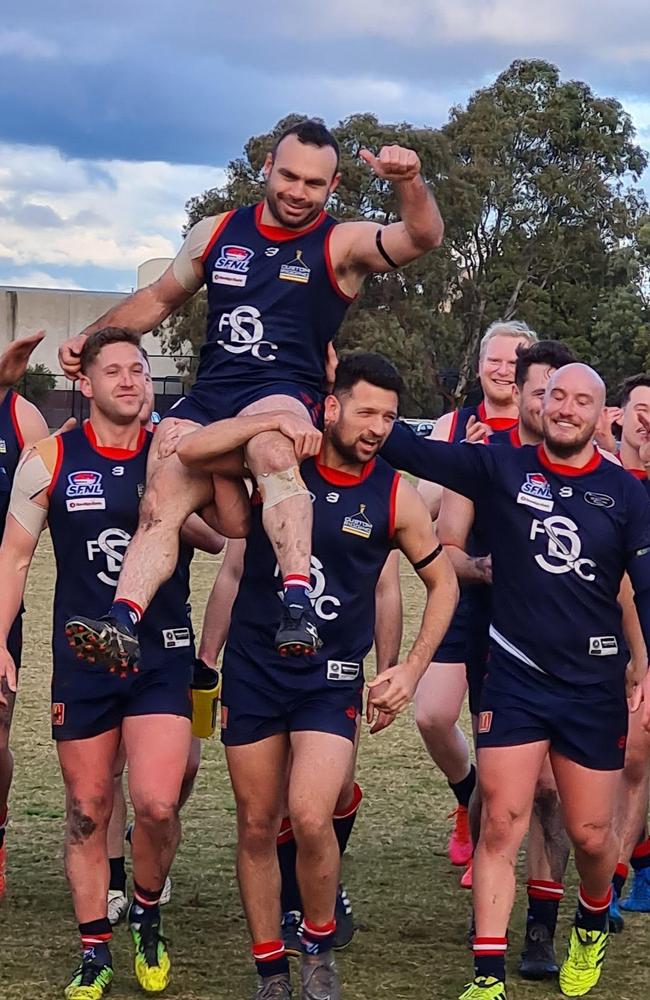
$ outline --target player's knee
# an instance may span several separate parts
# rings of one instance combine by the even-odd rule
[[[85,796],[71,796],[66,817],[68,839],[71,844],[80,845],[89,840],[97,834],[105,833],[107,829],[112,810],[112,796],[108,792]]]
[[[421,702],[416,699],[415,706],[415,719],[417,727],[424,738],[428,740],[442,740],[452,735],[457,722],[457,714],[452,707],[443,703],[433,704],[429,701]]]
[[[178,802],[167,800],[163,798],[147,798],[143,800],[134,802],[135,823],[152,830],[160,830],[175,826],[178,818]]]
[[[528,817],[526,813],[517,809],[514,805],[510,805],[503,803],[484,801],[482,805],[481,824],[481,841],[486,849],[490,851],[501,851],[507,848],[516,850],[523,839],[528,825]]]
[[[279,825],[279,821],[277,815],[244,808],[239,808],[238,813],[238,838],[239,846],[252,853],[265,852],[271,849],[275,850]]]
[[[327,815],[312,806],[307,806],[299,811],[291,813],[291,823],[297,845],[322,845],[324,840],[333,832],[331,815]]]
[[[281,472],[296,464],[296,456],[293,444],[288,438],[278,432],[271,432],[261,434],[250,440],[246,446],[246,456],[247,462],[255,474]]]
[[[580,850],[582,854],[597,859],[601,857],[611,849],[614,836],[610,822],[605,823],[586,823],[569,830],[569,835],[576,850]]]
[[[625,780],[630,784],[639,785],[647,781],[650,771],[650,759],[647,748],[633,745],[629,745],[626,753],[624,769]]]

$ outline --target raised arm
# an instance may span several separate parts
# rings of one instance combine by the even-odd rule
[[[498,450],[467,444],[451,444],[419,437],[404,424],[397,422],[381,451],[381,457],[395,468],[415,476],[438,484],[475,500],[488,491],[495,468],[494,453]]]
[[[178,439],[174,449],[182,463],[191,469],[225,474],[221,457],[242,448],[253,436],[269,431],[279,431],[294,441],[299,461],[319,453],[322,435],[309,421],[289,412],[271,411],[259,415],[241,416],[219,421],[197,430],[193,430]]]
[[[458,600],[458,587],[453,567],[438,541],[427,510],[414,488],[402,479],[397,490],[395,540],[398,547],[406,555],[426,587],[427,599],[419,631],[405,659],[397,665],[386,670],[368,684],[372,705],[375,710],[394,715],[403,710],[411,700],[420,679],[426,670],[448,627]]]

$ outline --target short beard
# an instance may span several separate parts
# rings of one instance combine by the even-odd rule
[[[282,213],[282,206],[274,192],[267,188],[265,197],[270,210],[274,218],[282,227],[299,231],[308,227],[312,222],[316,220],[322,211],[322,207],[315,207],[304,219],[299,222],[284,219]]]
[[[343,441],[338,432],[335,425],[330,425],[327,430],[327,434],[329,441],[334,447],[339,456],[345,463],[361,465],[365,465],[375,457],[375,454],[368,459],[359,456],[354,446]]]
[[[544,437],[544,441],[554,454],[563,459],[568,459],[579,453],[586,446],[589,441],[593,439],[595,427],[590,432],[584,435],[583,438],[572,442],[561,442],[557,443],[548,436],[545,429]]]

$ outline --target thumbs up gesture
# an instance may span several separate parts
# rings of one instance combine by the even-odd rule
[[[379,178],[395,183],[411,181],[420,174],[421,164],[417,153],[413,150],[395,144],[382,147],[377,157],[369,150],[364,148],[359,151],[359,156],[373,171]]]

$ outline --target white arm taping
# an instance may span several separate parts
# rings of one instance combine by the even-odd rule
[[[34,538],[38,539],[46,522],[48,510],[33,499],[51,485],[53,474],[40,452],[32,449],[21,461],[15,475],[10,499],[9,512],[20,525]]]
[[[172,272],[177,281],[189,292],[193,294],[201,288],[203,281],[202,277],[198,277],[192,263],[201,258],[207,246],[221,216],[210,216],[201,220],[190,229],[179,251],[172,264]]]

